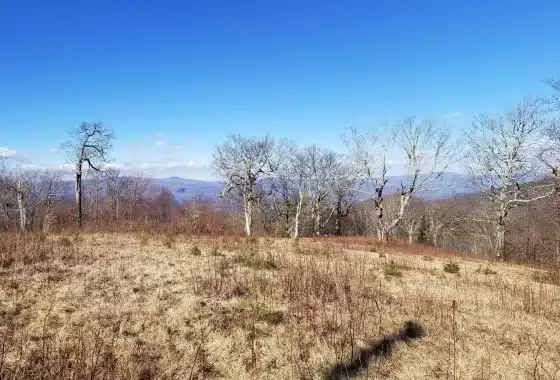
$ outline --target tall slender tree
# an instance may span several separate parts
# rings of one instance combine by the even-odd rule
[[[84,122],[70,133],[70,139],[62,145],[67,154],[68,162],[75,165],[75,186],[76,208],[76,223],[79,229],[82,227],[82,179],[85,164],[88,171],[103,172],[103,165],[111,161],[109,154],[112,148],[112,142],[114,139],[114,131],[104,125],[102,122],[90,123]]]

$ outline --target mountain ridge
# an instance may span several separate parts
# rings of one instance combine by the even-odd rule
[[[163,188],[167,188],[172,194],[176,201],[181,202],[196,199],[198,198],[212,202],[218,200],[220,192],[225,182],[220,181],[198,180],[174,176],[165,178],[155,178],[151,179],[151,185],[153,189]],[[416,193],[418,196],[426,200],[439,200],[463,194],[470,194],[474,192],[468,185],[468,176],[463,174],[450,172],[444,172],[439,180],[431,182],[434,188]],[[398,189],[401,181],[407,176],[391,176],[385,188],[385,194],[389,195]],[[357,197],[358,201],[372,198],[370,194],[373,187],[371,183],[367,183],[362,186],[361,192]],[[64,196],[73,196],[74,181],[63,181],[63,192]],[[90,179],[83,180],[85,190],[92,180]]]

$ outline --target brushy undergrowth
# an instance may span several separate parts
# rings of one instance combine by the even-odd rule
[[[453,261],[451,261],[446,263],[445,263],[443,267],[443,271],[447,273],[455,274],[459,274],[460,270],[460,268],[459,264]]]
[[[546,270],[544,271],[537,271],[533,272],[532,277],[533,280],[539,283],[548,284],[553,285],[560,286],[560,271],[558,270]]]
[[[272,256],[268,255],[265,257],[254,251],[249,251],[238,254],[233,257],[233,262],[242,266],[257,269],[270,270],[274,270],[278,269],[278,265]]]
[[[393,260],[390,261],[384,264],[383,268],[383,272],[386,278],[394,277],[398,278],[402,277],[402,271],[400,266]]]

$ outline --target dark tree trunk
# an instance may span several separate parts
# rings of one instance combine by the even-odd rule
[[[82,227],[82,178],[81,167],[78,167],[76,173],[76,185],[75,189],[76,201],[76,219],[77,227],[80,228]]]

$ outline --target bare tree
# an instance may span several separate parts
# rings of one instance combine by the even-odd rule
[[[63,148],[67,154],[69,162],[75,165],[76,221],[77,225],[80,229],[82,225],[82,177],[84,164],[87,164],[87,169],[96,172],[102,172],[104,164],[110,162],[109,154],[112,148],[112,141],[114,138],[114,132],[100,123],[91,123],[84,122],[74,131],[70,133],[70,140],[63,144]]]
[[[379,240],[385,240],[387,231],[383,227],[384,211],[385,187],[389,181],[388,172],[389,163],[388,154],[395,144],[396,134],[394,130],[387,129],[381,136],[379,132],[373,131],[368,133],[360,134],[354,126],[350,131],[350,137],[345,139],[346,144],[349,150],[356,167],[357,172],[363,179],[366,184],[365,188],[356,189],[367,194],[372,199],[377,219],[376,224],[377,236]]]
[[[25,231],[28,224],[28,212],[27,205],[31,187],[28,180],[29,178],[26,172],[20,168],[10,170],[6,170],[2,183],[3,192],[7,195],[5,201],[7,205],[17,205],[17,213],[19,220],[19,226],[20,230]]]
[[[48,214],[52,212],[52,209],[56,200],[61,197],[61,190],[62,172],[58,170],[43,170],[39,175],[39,181],[40,183],[39,188],[40,198],[43,204],[45,209],[45,213]]]
[[[428,229],[430,238],[433,245],[438,246],[442,246],[441,238],[448,234],[456,229],[458,221],[464,219],[460,212],[460,210],[452,204],[439,202],[437,203],[431,203],[427,205],[425,213],[428,224]]]
[[[296,200],[296,190],[293,179],[286,169],[281,170],[274,179],[271,185],[271,205],[275,212],[277,217],[282,225],[285,235],[290,237],[292,229],[292,218],[295,210]]]
[[[115,169],[110,169],[105,172],[105,177],[107,185],[107,193],[110,198],[112,204],[112,208],[114,212],[114,218],[118,221],[120,214],[120,204],[122,199],[124,198],[126,185],[126,178],[120,177],[120,171]]]
[[[366,191],[373,199],[377,217],[377,236],[380,241],[386,240],[388,235],[401,221],[407,209],[408,203],[414,194],[430,189],[456,159],[459,145],[450,138],[449,128],[438,129],[431,121],[423,121],[419,122],[414,118],[408,118],[389,129],[381,136],[372,133],[360,135],[355,128],[351,130],[351,138],[347,140],[347,145],[360,173],[369,184],[372,190]],[[390,180],[388,173],[390,162],[388,155],[394,146],[402,156],[396,159],[402,159],[404,168],[396,168],[404,171],[404,175],[400,177],[399,198],[397,212],[387,218],[384,212],[385,189]]]
[[[304,204],[306,197],[309,192],[311,182],[308,177],[306,167],[303,163],[305,162],[305,152],[303,149],[292,146],[286,157],[285,163],[282,167],[281,175],[286,179],[289,190],[289,195],[292,199],[290,202],[293,207],[293,222],[291,228],[290,227],[292,240],[297,240],[299,238],[301,221]]]
[[[477,119],[466,137],[469,148],[468,159],[468,167],[474,186],[488,197],[493,207],[493,217],[489,220],[480,221],[493,223],[495,230],[494,249],[496,257],[504,258],[505,233],[508,216],[512,208],[528,204],[542,198],[548,197],[551,193],[549,184],[539,185],[532,185],[528,182],[535,180],[536,167],[538,151],[538,141],[546,122],[545,116],[537,103],[525,98],[515,109],[507,113],[504,118],[493,119],[483,116]]]
[[[554,179],[556,199],[556,208],[560,214],[560,114],[560,80],[549,79],[547,82],[554,91],[552,95],[544,99],[543,102],[546,108],[548,118],[546,121],[546,127],[544,128],[540,143],[541,146],[539,154],[539,159],[551,173]]]
[[[213,157],[213,164],[215,171],[228,181],[221,192],[222,197],[234,189],[239,191],[243,199],[244,212],[245,216],[245,232],[247,236],[251,236],[253,219],[253,209],[256,201],[255,194],[255,186],[258,180],[264,176],[272,174],[277,168],[279,161],[277,145],[273,139],[267,136],[263,138],[249,138],[238,135],[230,135],[225,143],[216,147]]]
[[[103,191],[103,177],[101,172],[93,172],[86,184],[85,188],[86,198],[86,204],[89,204],[90,215],[92,215],[94,219],[98,217],[101,211],[101,204],[104,196]]]
[[[286,142],[282,148],[284,151],[281,156],[285,158],[280,164],[277,171],[274,176],[271,187],[272,197],[273,200],[272,205],[276,213],[283,221],[284,232],[286,236],[290,236],[297,239],[299,232],[299,220],[301,212],[305,187],[304,180],[303,169],[299,164],[301,151],[295,144]]]
[[[345,162],[341,162],[336,167],[333,174],[332,195],[332,205],[335,216],[335,234],[339,236],[342,232],[342,219],[348,216],[351,208],[355,201],[358,193],[356,189],[361,186],[359,177],[355,171]]]
[[[299,155],[299,164],[303,168],[305,177],[309,184],[308,188],[311,210],[311,216],[313,223],[313,232],[317,235],[321,234],[323,227],[335,210],[331,210],[330,214],[324,221],[322,218],[323,205],[328,195],[332,192],[335,181],[335,175],[338,163],[336,154],[329,150],[320,148],[316,145],[307,146]]]
[[[560,111],[560,80],[552,78],[546,80],[546,82],[554,92],[549,96],[544,99],[545,104],[550,106],[549,111]]]
[[[421,201],[415,198],[412,198],[409,205],[409,210],[405,214],[402,219],[402,226],[405,231],[407,237],[410,244],[414,243],[419,232],[421,228],[426,207]]]

